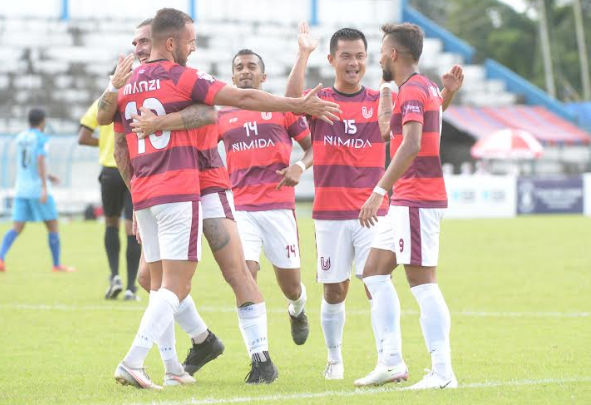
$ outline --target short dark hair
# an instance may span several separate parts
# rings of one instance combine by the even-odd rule
[[[151,24],[152,26],[152,40],[162,40],[171,37],[177,37],[185,28],[186,24],[193,23],[194,21],[189,15],[179,10],[171,8],[163,8],[158,11]]]
[[[424,34],[420,27],[414,24],[409,23],[395,24],[388,23],[382,26],[382,30],[384,33],[384,38],[388,37],[392,39],[399,45],[405,48],[412,56],[415,61],[419,61],[421,54],[422,54]]]
[[[30,126],[33,127],[37,127],[44,121],[46,117],[46,113],[44,109],[39,107],[35,107],[30,110],[28,114],[28,121]]]
[[[145,26],[151,25],[154,19],[152,18],[148,18],[140,23],[136,28],[137,29],[138,29]]]
[[[263,60],[261,56],[255,52],[249,49],[240,49],[234,56],[232,60],[232,73],[234,70],[234,64],[235,60],[238,56],[247,55],[253,55],[257,57],[259,59],[261,67],[262,73],[266,72],[265,71],[265,65]]]
[[[365,35],[359,30],[352,28],[344,28],[335,32],[332,36],[330,42],[330,54],[334,56],[338,47],[338,41],[341,40],[349,41],[353,41],[361,39],[364,44],[366,52],[367,50],[367,41]]]

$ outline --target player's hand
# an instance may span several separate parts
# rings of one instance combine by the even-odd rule
[[[318,118],[332,125],[334,120],[340,120],[338,115],[342,113],[337,103],[326,101],[319,98],[317,94],[322,88],[322,84],[319,84],[304,97],[300,98],[302,102],[301,111],[296,111],[296,113],[304,113]]]
[[[369,228],[377,223],[378,220],[377,213],[383,201],[384,197],[377,193],[373,192],[370,196],[366,201],[362,207],[359,215],[359,219],[361,226]]]
[[[134,60],[134,55],[135,54],[131,53],[125,57],[121,53],[119,56],[119,60],[114,73],[111,79],[113,86],[117,89],[123,88],[127,82],[127,81],[132,74],[132,68]]]
[[[133,114],[132,115],[133,122],[129,125],[132,127],[132,131],[138,134],[139,139],[143,139],[153,134],[159,130],[158,125],[159,116],[155,114],[149,109],[145,107],[140,107],[141,115]]]
[[[276,174],[283,176],[283,177],[279,184],[277,185],[276,190],[280,190],[284,186],[293,187],[299,184],[300,179],[303,172],[301,167],[296,164],[294,164],[281,170],[276,170]]]
[[[463,84],[464,77],[463,70],[462,66],[458,65],[454,65],[450,70],[450,71],[442,75],[442,81],[444,88],[451,92],[451,93],[455,93],[460,90]]]
[[[140,234],[137,228],[136,214],[134,210],[133,212],[132,219],[132,234],[135,236],[138,243],[141,244],[141,239]]]
[[[298,26],[298,44],[300,52],[309,53],[313,52],[316,48],[318,44],[318,40],[310,35],[309,31],[309,27],[307,22],[301,21]]]
[[[44,187],[43,186],[41,193],[40,199],[39,200],[41,204],[45,204],[47,202],[48,198],[48,193],[46,188]]]
[[[57,176],[51,174],[47,174],[49,175],[47,176],[49,180],[52,184],[56,185],[60,184],[61,181],[60,180]]]

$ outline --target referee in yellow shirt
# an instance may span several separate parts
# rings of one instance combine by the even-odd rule
[[[99,147],[99,163],[103,166],[99,178],[106,227],[104,237],[105,246],[111,273],[109,286],[105,295],[105,299],[116,299],[123,288],[122,280],[119,275],[119,260],[120,250],[119,227],[121,214],[124,210],[125,228],[127,236],[127,249],[126,253],[127,265],[127,286],[124,296],[124,300],[139,300],[136,294],[136,280],[141,250],[140,246],[132,232],[132,221],[133,209],[131,196],[118,170],[114,157],[114,135],[113,124],[105,126],[99,126],[96,119],[98,107],[98,99],[91,106],[80,121],[80,126],[78,144]],[[98,126],[99,132],[98,139],[92,135]]]

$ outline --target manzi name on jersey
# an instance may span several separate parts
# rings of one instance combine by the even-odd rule
[[[143,92],[159,90],[160,88],[160,79],[154,79],[154,80],[134,82],[133,84],[131,83],[126,84],[124,88],[124,95],[134,94]]]
[[[239,142],[232,144],[232,151],[241,151],[253,149],[259,149],[271,147],[275,147],[275,143],[270,139],[255,139],[248,142]]]
[[[372,147],[372,143],[368,141],[370,140],[362,139],[349,138],[344,141],[341,137],[334,135],[324,135],[324,145],[328,145],[349,147],[355,149],[362,149],[368,147]]]

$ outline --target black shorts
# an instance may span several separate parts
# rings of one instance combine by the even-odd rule
[[[130,193],[117,168],[107,167],[104,166],[99,176],[99,181],[101,185],[101,194],[104,213],[105,217],[120,217],[123,210],[124,212],[124,218],[131,220],[133,213],[133,207]]]

